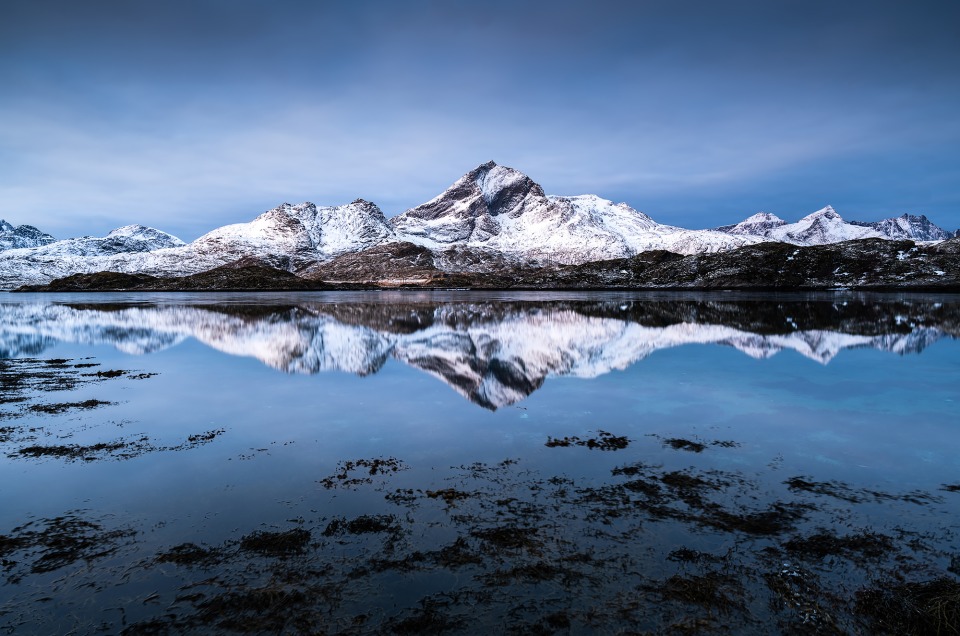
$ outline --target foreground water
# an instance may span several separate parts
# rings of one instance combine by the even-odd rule
[[[960,507],[960,298],[951,296],[822,294],[818,295],[399,293],[308,294],[0,295],[0,630],[19,633],[240,633],[733,632],[922,633],[934,626],[955,628],[960,553],[957,520]]]

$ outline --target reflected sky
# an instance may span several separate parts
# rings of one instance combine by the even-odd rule
[[[503,632],[519,599],[603,608],[620,593],[721,562],[679,563],[671,557],[675,549],[708,553],[723,562],[759,600],[744,613],[722,619],[743,630],[781,620],[768,603],[767,573],[794,556],[770,555],[789,541],[827,528],[844,535],[869,529],[896,538],[888,560],[900,569],[904,554],[926,571],[944,571],[960,548],[951,530],[960,500],[960,299],[949,296],[575,293],[130,294],[0,295],[0,536],[29,542],[58,519],[74,520],[86,536],[103,536],[96,553],[46,571],[32,571],[44,548],[7,544],[0,579],[0,630],[83,631],[90,624],[117,633],[128,622],[193,620],[202,605],[220,593],[289,588],[307,600],[281,617],[318,613],[318,621],[347,621],[363,613],[377,626],[454,590],[470,602],[450,610],[483,617],[490,632]],[[878,561],[867,561],[860,570],[836,561],[802,564],[848,595],[876,576]],[[506,585],[487,586],[509,568],[573,562],[571,587],[509,579]],[[798,515],[775,537],[717,525],[729,516],[793,509]],[[242,548],[260,532],[309,532],[310,545],[295,555],[263,555]],[[542,552],[510,549],[493,554],[487,534],[501,526],[544,529]],[[220,562],[201,565],[164,562],[159,557],[187,544],[218,551]],[[384,514],[398,530],[388,533],[337,533],[332,528]],[[423,562],[423,555],[461,545],[470,560],[447,567]],[[623,446],[610,453],[575,441],[622,437]],[[627,627],[617,612],[600,612],[603,632]],[[396,457],[398,471],[368,474],[367,465]],[[343,594],[324,606],[323,584]],[[644,606],[655,615],[670,608],[654,599]],[[800,481],[829,494],[794,488]]]

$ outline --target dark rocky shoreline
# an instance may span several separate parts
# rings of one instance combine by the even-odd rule
[[[939,291],[960,291],[960,237],[935,244],[867,239],[817,246],[801,247],[783,243],[763,243],[725,252],[685,256],[660,250],[645,252],[629,258],[597,261],[580,265],[518,264],[461,247],[438,252],[409,243],[393,243],[346,255],[294,272],[278,269],[256,259],[249,258],[183,278],[107,272],[72,275],[41,285],[19,287],[20,292],[146,291],[305,291],[413,288],[418,289],[447,289],[454,288],[536,290],[825,290],[829,289]]]

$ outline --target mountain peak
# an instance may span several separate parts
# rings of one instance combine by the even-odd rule
[[[842,218],[830,204],[802,218],[800,222],[809,221],[815,221],[819,219],[834,220],[842,220]]]
[[[184,241],[166,232],[140,224],[132,224],[117,228],[108,233],[104,238],[124,241],[132,243],[126,250],[131,251],[144,251],[172,247],[179,247],[185,245]]]
[[[518,200],[529,195],[543,198],[545,194],[540,185],[536,183],[522,172],[503,166],[494,164],[477,182],[485,201],[493,214],[508,212],[510,207]]]
[[[4,220],[0,220],[0,251],[11,249],[39,247],[45,245],[55,242],[56,239],[52,236],[43,232],[35,227],[27,225],[14,226]]]
[[[890,218],[875,222],[855,222],[856,225],[872,228],[884,236],[891,239],[902,239],[926,241],[937,240],[945,240],[951,238],[954,234],[941,228],[932,222],[924,215],[914,215],[905,213],[898,217]]]
[[[761,211],[747,218],[744,222],[763,222],[786,223],[783,219],[772,213]]]
[[[495,219],[502,217],[516,218],[522,215],[525,210],[538,205],[542,207],[549,204],[541,187],[520,171],[489,161],[466,173],[434,199],[402,213],[390,220],[397,230],[416,236],[434,234],[434,239],[442,243],[461,241],[478,233],[474,238],[496,234],[499,230]],[[449,221],[440,234],[424,226],[424,222],[434,224]]]
[[[447,192],[455,188],[459,190],[465,185],[475,184],[488,208],[488,212],[494,216],[504,212],[503,208],[511,202],[528,194],[540,197],[546,196],[540,185],[536,183],[525,174],[515,169],[500,165],[493,161],[488,161],[467,173],[450,188]]]
[[[723,226],[716,228],[719,231],[735,235],[752,235],[763,236],[772,229],[786,225],[786,221],[771,213],[765,212],[758,212],[736,224]]]

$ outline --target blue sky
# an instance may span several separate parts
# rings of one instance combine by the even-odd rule
[[[763,209],[792,221],[829,203],[849,220],[875,220],[907,212],[924,214],[950,230],[960,226],[960,2],[660,0],[565,2],[460,2],[453,0],[318,2],[231,0],[107,1],[3,0],[0,14],[0,219],[37,226],[57,236],[101,235],[117,226],[140,221],[190,240],[221,224],[245,221],[284,201],[337,205],[361,197],[377,203],[389,217],[431,198],[468,170],[489,159],[522,170],[552,194],[593,193],[629,204],[665,223],[700,228],[732,223]]]

